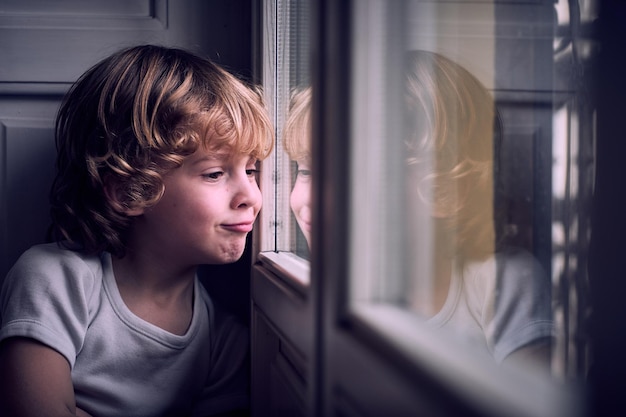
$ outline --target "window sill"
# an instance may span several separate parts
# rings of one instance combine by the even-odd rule
[[[307,292],[310,285],[310,265],[308,261],[291,252],[280,251],[280,252],[267,251],[267,252],[259,252],[258,259],[261,263],[280,277],[285,279],[288,283],[293,285],[300,292]]]

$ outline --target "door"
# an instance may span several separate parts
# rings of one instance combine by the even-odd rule
[[[251,75],[250,2],[243,0],[223,2],[211,2],[199,0],[93,0],[89,1],[65,0],[50,2],[15,0],[0,0],[0,282],[20,254],[31,245],[44,241],[49,221],[47,196],[54,172],[54,118],[64,93],[81,74],[101,59],[121,48],[142,43],[151,43],[182,47],[202,54],[246,77]]]
[[[294,1],[264,0],[264,87],[273,107],[279,140],[274,158],[263,165],[264,215],[253,275],[253,409],[259,415],[356,416],[588,416],[589,387],[586,379],[595,359],[588,315],[600,306],[590,304],[588,264],[596,155],[597,103],[591,89],[599,49],[595,33],[599,2],[591,0],[412,0]],[[290,142],[291,114],[298,109],[298,95],[309,88],[310,140],[306,170]],[[310,179],[311,232],[304,252],[298,247],[298,228],[309,230],[293,199],[303,171]],[[311,34],[302,54],[299,32]],[[301,59],[311,71],[303,77],[297,63]]]

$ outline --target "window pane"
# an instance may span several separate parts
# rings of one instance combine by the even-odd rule
[[[421,1],[389,2],[375,0],[354,2],[351,139],[351,213],[350,298],[352,311],[372,321],[371,308],[390,307],[459,339],[460,350],[467,348],[498,363],[524,363],[562,377],[585,375],[589,346],[584,325],[588,316],[586,254],[590,232],[588,208],[592,192],[595,136],[595,108],[588,93],[590,80],[585,78],[598,50],[587,31],[596,14],[595,1],[545,1],[495,2],[431,2]]]
[[[264,173],[263,184],[264,204],[262,226],[262,251],[294,253],[301,258],[309,259],[309,238],[311,226],[310,183],[310,128],[309,45],[309,2],[305,0],[293,1],[278,0],[264,2],[265,39],[272,41],[264,45],[264,80],[265,92],[274,116],[277,136],[276,148],[270,160],[264,163]]]

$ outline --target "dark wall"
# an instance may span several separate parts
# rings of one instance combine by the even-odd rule
[[[203,44],[202,49],[207,52],[209,58],[242,77],[250,80],[252,76],[252,4],[254,0],[237,0],[219,1],[213,0],[207,2],[206,20],[204,28],[207,39]]]
[[[626,383],[626,334],[623,329],[626,318],[626,278],[624,260],[626,249],[626,199],[624,195],[624,159],[626,155],[626,141],[624,137],[624,117],[626,113],[626,25],[626,3],[620,0],[603,0],[601,4],[599,24],[600,31],[601,49],[596,92],[598,96],[597,165],[594,204],[593,228],[590,252],[590,280],[593,314],[590,329],[592,335],[594,354],[589,379],[592,388],[591,405],[593,416],[626,415],[626,396],[624,390]]]
[[[244,324],[249,325],[250,319],[250,284],[251,262],[251,235],[249,235],[247,242],[246,249],[241,259],[232,264],[220,265],[204,265],[199,268],[198,272],[198,276],[201,282],[208,291],[217,307],[229,313],[234,315]]]

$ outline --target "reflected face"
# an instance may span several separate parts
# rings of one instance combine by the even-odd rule
[[[299,226],[310,248],[311,222],[311,180],[310,161],[299,160],[297,163],[297,174],[295,183],[290,196],[290,205]]]

